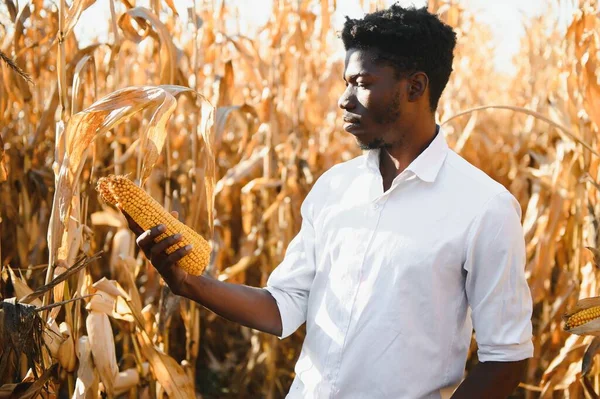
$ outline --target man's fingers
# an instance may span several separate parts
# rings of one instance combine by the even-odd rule
[[[179,215],[178,211],[174,211],[176,210],[170,212],[172,216],[176,218],[177,220],[179,217]]]
[[[152,257],[156,256],[164,252],[165,250],[181,240],[182,237],[180,233],[173,235],[166,238],[162,240],[157,244],[152,247],[151,252]]]
[[[146,252],[154,243],[154,238],[158,237],[161,234],[166,231],[166,226],[161,224],[151,228],[150,230],[145,231],[138,237],[136,241],[139,246]]]
[[[184,257],[191,252],[192,248],[192,245],[188,245],[184,247],[177,250],[168,256],[167,259],[168,262],[173,264],[175,263]]]

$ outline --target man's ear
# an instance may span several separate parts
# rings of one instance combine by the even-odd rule
[[[408,100],[412,102],[416,101],[423,96],[424,96],[429,83],[428,77],[425,73],[421,72],[416,72],[408,77]]]

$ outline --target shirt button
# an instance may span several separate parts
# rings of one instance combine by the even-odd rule
[[[376,203],[373,204],[373,209],[376,210],[378,210],[380,208],[380,204]]]

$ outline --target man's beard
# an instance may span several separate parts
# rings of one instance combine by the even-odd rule
[[[393,146],[389,143],[387,143],[381,138],[377,138],[367,143],[365,143],[358,141],[358,144],[361,150],[372,150],[379,149],[390,148]]]
[[[392,101],[382,113],[374,112],[373,119],[378,125],[390,125],[397,121],[401,117],[400,104],[400,96],[401,98],[400,90],[397,90],[393,97]],[[383,138],[379,137],[365,143],[358,141],[358,144],[361,150],[388,149],[403,145],[403,137],[398,137],[392,142],[386,142]]]

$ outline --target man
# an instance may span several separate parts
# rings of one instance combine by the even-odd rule
[[[344,79],[347,85],[338,103],[344,114],[344,129],[355,136],[358,145],[368,153],[329,169],[317,181],[300,208],[303,220],[300,232],[289,245],[283,262],[274,270],[265,289],[220,282],[209,277],[188,276],[174,264],[187,253],[182,249],[169,256],[163,251],[178,240],[172,236],[155,245],[152,239],[162,232],[160,225],[144,233],[132,224],[139,237],[138,244],[175,293],[189,298],[228,319],[285,339],[306,321],[306,337],[295,370],[296,376],[287,398],[437,398],[457,385],[454,398],[505,398],[515,390],[523,371],[525,359],[532,357],[531,296],[524,274],[525,253],[520,208],[514,197],[503,187],[449,149],[433,114],[451,73],[456,38],[452,29],[426,10],[396,6],[367,15],[362,19],[347,19],[341,36],[346,49]],[[461,383],[473,327],[476,333],[479,363]]]

